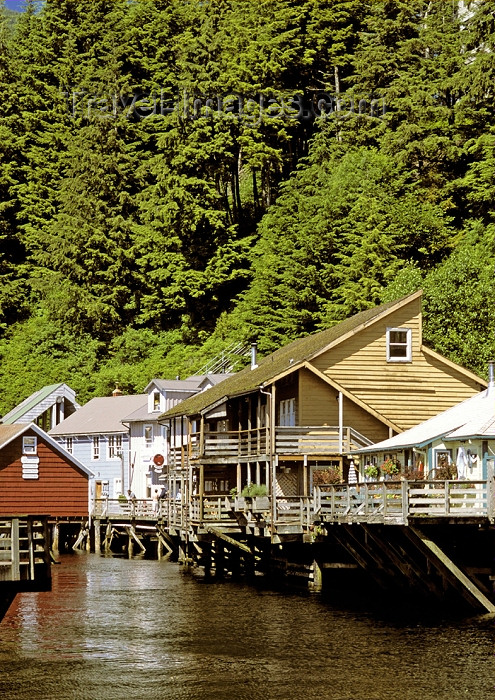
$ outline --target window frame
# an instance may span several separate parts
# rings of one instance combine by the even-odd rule
[[[121,434],[116,434],[112,435],[108,435],[107,440],[107,456],[109,460],[116,460],[121,458],[123,454],[123,439]]]
[[[27,435],[22,437],[22,451],[23,455],[37,455],[37,436]],[[29,444],[32,447],[28,447]]]
[[[387,362],[394,363],[408,363],[412,362],[412,329],[403,327],[393,327],[387,328],[386,337],[386,344]],[[391,334],[395,332],[406,333],[406,342],[392,342],[390,338]],[[406,356],[395,356],[391,354],[391,347],[406,347]]]
[[[100,460],[101,454],[101,447],[100,442],[101,444],[100,436],[93,436],[92,439],[92,444],[91,459],[92,461],[96,461]]]
[[[144,424],[143,427],[143,433],[144,445],[145,449],[152,449],[153,445],[154,434],[153,425],[151,424]],[[147,434],[147,430],[151,431],[150,432],[150,436],[148,439]]]

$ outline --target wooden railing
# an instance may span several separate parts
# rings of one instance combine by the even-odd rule
[[[268,449],[268,437],[266,428],[258,428],[249,430],[204,432],[203,443],[201,446],[200,433],[193,433],[190,437],[190,456],[194,459],[200,456],[207,457],[246,457],[251,456],[255,457],[261,454],[266,454]]]
[[[51,575],[50,549],[47,520],[47,516],[14,516],[10,517],[0,516],[0,584],[16,582],[20,583],[19,590],[22,590],[24,585],[35,590],[44,590],[50,587]]]
[[[92,517],[103,518],[110,516],[121,516],[127,518],[134,518],[153,519],[167,517],[168,515],[169,501],[160,499],[156,506],[152,499],[121,500],[117,499],[104,498],[102,499],[94,499],[91,513]]]
[[[315,517],[327,520],[339,520],[343,518],[366,521],[380,520],[406,523],[408,518],[418,516],[441,517],[486,517],[493,518],[495,514],[494,494],[491,482],[481,481],[404,481],[367,482],[356,487],[351,487],[346,484],[321,486],[315,487],[313,508]]]
[[[160,500],[156,511],[151,499],[139,499],[133,505],[129,502],[122,504],[116,499],[102,499],[94,501],[93,517],[122,517],[164,521],[166,525],[180,529],[206,524],[214,524],[237,527],[238,521],[236,514],[246,513],[263,522],[265,527],[298,524],[304,530],[319,521],[336,522],[343,521],[406,524],[411,517],[495,518],[495,491],[491,481],[403,481],[364,482],[355,487],[344,484],[315,486],[313,497],[277,497],[273,511],[271,497],[246,498],[218,495],[192,496],[189,504],[173,499]]]
[[[345,453],[373,444],[370,440],[350,427],[344,427],[341,434],[337,426],[303,426],[299,427],[276,427],[275,450],[277,455],[296,454],[315,454],[320,455]]]
[[[338,426],[293,426],[289,427],[277,426],[275,430],[275,454],[280,455],[295,454],[334,455],[371,445],[371,441],[351,427],[344,427],[341,432]],[[204,458],[255,458],[261,455],[266,455],[269,451],[269,431],[266,427],[247,430],[216,432],[205,432],[201,444],[201,434],[197,432],[190,435],[189,446],[189,454],[191,459]],[[171,450],[171,460],[174,465],[178,459],[180,450]]]

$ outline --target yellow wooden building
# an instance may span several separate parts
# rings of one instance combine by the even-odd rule
[[[187,434],[187,443],[168,450],[167,460],[170,473],[180,475],[182,492],[188,499],[197,498],[202,512],[202,499],[215,494],[227,494],[236,488],[239,494],[248,483],[265,484],[268,492],[279,498],[310,495],[314,474],[333,466],[346,478],[350,452],[390,437],[419,423],[474,395],[487,386],[486,381],[423,345],[422,332],[421,291],[362,312],[327,330],[297,340],[258,361],[253,352],[251,365],[209,389],[182,402],[161,416],[161,421],[169,426],[170,445],[178,444],[174,436]]]

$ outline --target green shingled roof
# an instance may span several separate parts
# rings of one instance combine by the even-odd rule
[[[418,293],[414,293],[402,299],[391,302],[363,311],[324,331],[300,338],[281,348],[259,361],[259,366],[255,369],[247,367],[204,392],[195,395],[178,404],[160,416],[160,419],[181,415],[195,415],[224,398],[230,397],[255,390],[292,366],[296,366],[318,354],[347,334],[376,319],[382,314],[392,309],[403,305],[414,298]]]

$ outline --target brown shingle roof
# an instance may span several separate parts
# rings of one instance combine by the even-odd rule
[[[160,419],[181,415],[194,415],[223,398],[227,398],[242,393],[248,393],[268,382],[281,373],[323,352],[327,347],[336,342],[348,334],[359,329],[372,322],[382,315],[407,303],[420,294],[417,292],[402,299],[391,302],[363,311],[324,331],[300,338],[281,348],[259,361],[259,366],[255,369],[247,367],[205,392],[187,399],[160,416]]]
[[[19,434],[23,433],[28,427],[26,424],[8,424],[4,425],[0,425],[0,450],[7,444],[15,437]]]

